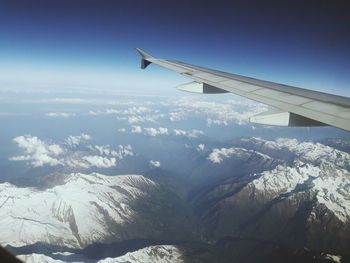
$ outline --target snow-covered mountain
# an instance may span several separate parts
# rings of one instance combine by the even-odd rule
[[[334,165],[339,168],[350,169],[350,154],[332,147],[316,142],[300,142],[295,139],[282,138],[274,140],[265,140],[260,138],[256,138],[247,138],[236,141],[234,145],[257,151],[257,152],[264,153],[272,157],[285,160],[285,161],[299,159],[302,161],[319,166],[322,164],[327,163]]]
[[[54,252],[50,251],[34,250],[38,254],[22,255],[28,262],[61,262],[88,262],[86,249],[95,249],[90,244],[132,241],[136,239],[167,241],[142,245],[118,254],[99,253],[92,262],[188,262],[212,262],[216,261],[229,262],[233,258],[245,262],[268,262],[281,261],[287,255],[295,261],[308,262],[316,257],[321,262],[330,262],[340,259],[344,262],[349,258],[348,243],[350,236],[350,153],[316,142],[300,142],[294,139],[265,140],[260,138],[243,138],[218,147],[207,145],[199,150],[195,147],[192,154],[195,164],[188,176],[184,175],[176,179],[175,174],[159,168],[150,171],[143,176],[139,175],[107,176],[99,174],[66,174],[45,189],[19,187],[9,183],[0,184],[0,243],[18,247],[31,245],[40,242],[64,248]],[[188,193],[188,201],[180,199]],[[179,246],[156,245],[160,244],[175,244]],[[18,253],[25,254],[22,250],[14,250]],[[84,249],[72,251],[67,248]]]
[[[247,186],[253,185],[258,191],[263,192],[271,198],[275,198],[282,194],[287,195],[296,192],[301,192],[300,188],[302,184],[307,186],[304,190],[310,191],[315,194],[316,201],[324,205],[339,219],[344,223],[350,220],[350,154],[319,143],[309,142],[299,142],[294,139],[279,139],[275,141],[268,141],[257,138],[253,138],[249,140],[245,139],[241,140],[241,143],[248,142],[253,144],[253,149],[258,149],[264,153],[268,153],[274,150],[274,155],[281,159],[284,158],[283,151],[289,151],[288,156],[294,155],[292,163],[277,166],[275,169],[258,174],[258,178],[254,180]]]
[[[319,143],[311,142],[299,142],[293,139],[281,139],[270,141],[257,138],[246,138],[234,142],[230,148],[212,149],[208,156],[207,162],[217,169],[217,182],[197,193],[192,199],[200,220],[205,227],[209,240],[219,240],[228,236],[233,237],[237,240],[259,240],[263,242],[272,242],[294,248],[305,248],[326,253],[347,254],[347,241],[350,236],[350,154]],[[226,167],[232,162],[237,162],[237,153],[242,153],[241,149],[245,149],[245,153],[250,154],[250,158],[245,155],[244,159],[248,159],[261,155],[267,160],[276,160],[270,167],[260,172],[254,172],[254,162],[250,162],[251,168],[244,173],[239,170],[232,170],[228,173]],[[260,166],[259,162],[255,164]]]
[[[66,262],[67,258],[70,258],[69,262],[74,263],[136,263],[183,263],[182,254],[180,250],[177,247],[169,245],[163,245],[161,246],[152,246],[141,249],[134,252],[131,252],[119,257],[113,258],[107,258],[96,261],[80,256],[69,253],[55,253],[51,255],[35,254],[24,255],[20,255],[17,257],[21,259],[28,263],[62,263]]]
[[[141,176],[133,175],[109,177],[98,174],[70,174],[64,178],[64,184],[42,191],[32,188],[22,188],[6,183],[0,185],[0,200],[1,204],[0,219],[1,243],[16,246],[21,246],[39,242],[43,242],[70,247],[81,247],[105,239],[110,233],[108,222],[121,226],[132,219],[137,212],[130,208],[130,201],[145,197],[148,193],[142,190],[146,188],[152,190],[158,187],[155,183]]]
[[[63,183],[44,190],[39,190],[35,188],[22,188],[8,183],[0,184],[0,243],[4,245],[11,245],[17,247],[41,242],[57,246],[72,248],[82,248],[90,244],[105,242],[118,241],[135,238],[161,238],[164,233],[171,233],[162,230],[167,227],[172,229],[176,220],[181,220],[182,212],[172,215],[173,210],[163,206],[169,205],[176,209],[179,205],[178,200],[171,197],[171,193],[167,193],[160,185],[140,175],[106,176],[99,174],[85,174],[77,173],[64,176]],[[155,219],[151,217],[159,212],[163,213],[163,219]],[[163,203],[162,196],[168,196],[168,203]],[[165,222],[169,224],[164,226]]]

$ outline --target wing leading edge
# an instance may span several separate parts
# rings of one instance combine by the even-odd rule
[[[137,50],[141,56],[141,68],[145,69],[149,64],[153,63],[191,78],[194,82],[184,84],[177,87],[178,89],[191,92],[202,93],[220,93],[229,92],[266,104],[275,107],[276,109],[252,117],[250,121],[261,124],[284,126],[302,126],[306,127],[317,126],[331,126],[350,131],[350,98],[295,87],[262,80],[219,71],[176,61],[156,58],[137,48]]]

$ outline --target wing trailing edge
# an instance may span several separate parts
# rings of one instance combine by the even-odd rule
[[[300,127],[310,127],[325,126],[329,126],[329,125],[305,117],[300,115],[289,112],[283,111],[277,109],[273,109],[256,115],[250,118],[250,122],[259,124],[275,126],[279,126]]]
[[[350,132],[350,98],[291,86],[234,74],[215,70],[178,61],[155,58],[140,49],[136,49],[141,56],[141,68],[145,69],[149,64],[153,63],[178,73],[184,76],[191,78],[194,82],[184,84],[179,86],[178,89],[191,92],[202,93],[219,93],[228,92],[254,100],[271,106],[279,110],[274,112],[268,112],[252,117],[251,121],[257,123],[269,125],[298,126],[310,127],[317,126],[333,126]]]
[[[189,82],[191,83],[187,83],[177,86],[176,88],[179,90],[187,92],[205,94],[213,94],[224,93],[228,93],[228,91],[209,85],[205,83],[193,82]]]

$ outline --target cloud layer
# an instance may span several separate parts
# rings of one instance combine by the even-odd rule
[[[51,113],[46,113],[45,116],[50,117],[62,117],[64,118],[73,117],[77,115],[73,113],[57,112],[49,112]]]
[[[121,160],[126,156],[133,156],[134,154],[130,145],[124,146],[122,145],[112,148],[108,145],[98,146],[100,145],[89,145],[85,142],[91,140],[91,136],[86,134],[82,134],[78,136],[70,136],[63,142],[58,144],[45,142],[37,137],[30,135],[18,136],[12,140],[24,151],[25,154],[9,158],[10,161],[26,161],[27,164],[33,167],[52,166],[67,166],[71,168],[82,168],[87,169],[95,167],[98,168],[108,168],[116,166],[119,160]]]

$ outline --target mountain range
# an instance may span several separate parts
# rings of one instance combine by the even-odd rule
[[[161,168],[154,168],[142,175],[124,175],[108,176],[96,173],[88,174],[79,173],[51,175],[42,180],[55,181],[45,187],[26,187],[8,183],[0,184],[0,223],[1,233],[0,242],[27,261],[44,262],[60,262],[80,255],[90,262],[145,262],[297,262],[346,262],[350,260],[348,246],[350,239],[350,156],[344,143],[331,141],[317,142],[300,142],[294,139],[267,140],[259,138],[242,138],[227,143],[202,147],[200,152],[193,147],[190,161],[193,165],[187,174],[176,175],[176,171],[168,171]]]

